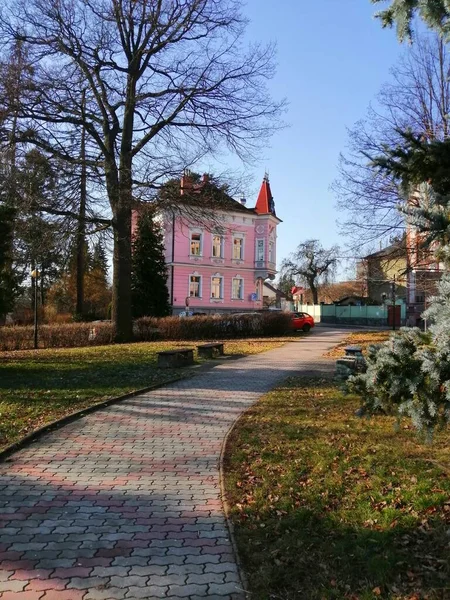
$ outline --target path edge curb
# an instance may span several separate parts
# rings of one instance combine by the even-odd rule
[[[61,428],[66,425],[96,411],[122,401],[163,387],[184,379],[190,375],[178,375],[162,383],[155,384],[119,396],[113,397],[74,412],[46,424],[33,431],[17,441],[5,447],[0,453],[0,463],[3,462],[13,454],[21,449],[30,445],[35,441],[46,434]]]
[[[236,419],[228,431],[223,439],[219,459],[219,476],[220,492],[223,510],[235,560],[242,588],[245,598],[248,598],[249,591],[248,582],[245,572],[242,565],[238,550],[234,532],[234,525],[230,516],[230,506],[227,499],[225,486],[224,463],[226,449],[229,438],[236,427],[241,418],[247,411],[243,411]]]

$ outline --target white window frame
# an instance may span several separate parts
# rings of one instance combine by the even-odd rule
[[[224,298],[224,277],[219,273],[217,273],[211,276],[210,287],[210,296],[212,300],[223,300]],[[220,279],[219,297],[213,296],[213,280],[216,279]]]
[[[274,242],[269,240],[268,262],[273,263],[274,261]]]
[[[237,275],[232,278],[231,287],[231,296],[233,300],[243,300],[244,298],[244,278],[239,275]],[[240,296],[235,296],[234,293],[234,282],[239,280],[240,284]]]
[[[244,259],[245,244],[244,243],[244,236],[238,235],[233,235],[232,242],[232,260],[236,260],[243,261]],[[240,242],[240,257],[236,258],[234,254],[235,244],[235,240],[239,240]]]
[[[202,277],[199,273],[193,273],[189,275],[188,284],[188,297],[193,298],[202,298]],[[194,277],[199,279],[198,285],[199,295],[197,296],[191,294],[191,283],[194,283],[190,280]]]
[[[256,258],[256,262],[265,262],[265,239],[263,238],[257,238],[256,241],[256,247],[255,252]],[[260,257],[259,252],[259,242],[262,242],[262,258]]]
[[[191,232],[190,230],[189,247],[189,255],[192,257],[202,257],[203,255],[203,232],[201,231],[192,230]],[[199,254],[193,254],[192,251],[192,246],[193,236],[196,235],[200,236],[199,245]]]
[[[212,236],[211,257],[214,258],[224,258],[224,238],[222,235],[218,234],[213,234]],[[215,246],[214,242],[215,238],[219,238],[220,242],[220,253],[218,256],[214,255],[214,250]]]
[[[263,293],[263,289],[262,280],[260,279],[259,278],[256,282],[255,288],[256,298],[257,296],[257,301],[259,301],[262,299]]]

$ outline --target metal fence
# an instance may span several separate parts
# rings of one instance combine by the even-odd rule
[[[298,311],[310,314],[316,322],[344,324],[365,325],[384,326],[388,324],[389,305],[365,306],[341,306],[333,304],[331,305],[308,305],[298,305]],[[404,325],[406,321],[406,305],[400,301],[396,304],[400,307],[400,323],[397,325]]]

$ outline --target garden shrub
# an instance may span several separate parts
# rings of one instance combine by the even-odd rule
[[[291,317],[285,313],[269,313],[210,316],[199,316],[184,318],[174,316],[161,318],[141,317],[134,322],[134,336],[136,341],[173,340],[207,340],[286,335],[290,332]],[[109,344],[113,342],[113,328],[110,322],[97,323],[44,324],[39,326],[39,348],[59,348]],[[0,326],[0,350],[5,351],[33,349],[33,326]]]
[[[150,341],[154,339],[171,340],[209,340],[221,338],[229,339],[250,337],[287,335],[291,330],[290,326],[291,322],[290,316],[285,313],[277,313],[242,314],[232,314],[213,316],[197,316],[185,318],[174,316],[157,319],[146,317],[136,320],[135,325],[135,333],[138,340],[145,341]]]
[[[113,326],[109,323],[71,323],[69,324],[56,324],[48,325],[46,324],[39,326],[38,336],[39,348],[57,348],[78,347],[96,345],[103,345],[112,343],[113,337]],[[24,350],[33,348],[34,338],[34,330],[33,326],[6,326],[0,328],[0,350],[5,351],[20,350]]]

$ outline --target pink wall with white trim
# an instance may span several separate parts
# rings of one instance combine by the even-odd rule
[[[184,310],[186,297],[188,297],[190,276],[201,276],[201,297],[190,297],[190,310],[199,312],[250,311],[260,310],[263,306],[262,280],[276,274],[276,228],[280,220],[270,214],[259,215],[251,210],[247,211],[219,211],[216,223],[193,222],[192,216],[173,215],[167,212],[160,215],[164,236],[165,256],[169,274],[168,286],[169,294],[173,293],[172,305],[175,313]],[[222,299],[211,298],[211,279],[215,275],[223,278]],[[201,233],[201,256],[191,255],[191,233]],[[243,292],[242,299],[232,298],[232,279],[238,277],[243,280]],[[223,236],[223,250],[222,257],[213,257],[212,248],[214,235]],[[235,236],[243,240],[243,260],[233,259],[233,240]],[[257,240],[263,240],[263,255],[257,256]],[[272,260],[269,262],[269,242],[273,243]],[[135,212],[132,219],[134,233],[137,220]],[[260,296],[256,301],[250,295],[258,291]],[[175,232],[175,244],[171,242]],[[215,227],[220,224],[220,231]]]

